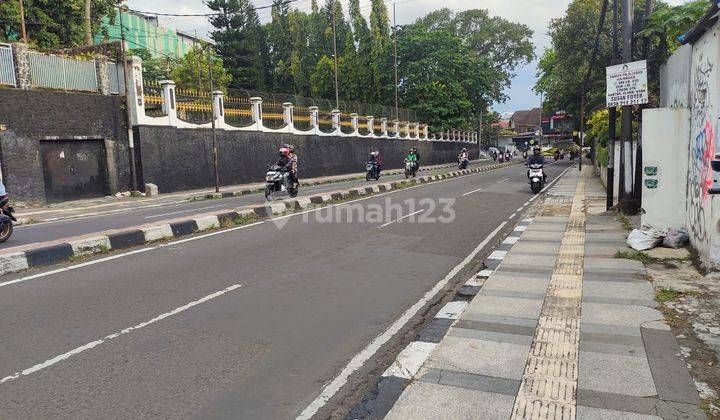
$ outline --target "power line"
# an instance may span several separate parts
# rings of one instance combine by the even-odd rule
[[[209,13],[185,14],[172,13],[150,12],[131,9],[126,10],[141,14],[159,16],[182,17],[204,17],[221,16],[224,14],[219,12]],[[269,9],[275,6],[275,3],[270,5],[260,6],[248,9],[246,10],[252,10],[256,11],[260,10]],[[302,0],[287,0],[279,5],[285,5],[297,2]]]

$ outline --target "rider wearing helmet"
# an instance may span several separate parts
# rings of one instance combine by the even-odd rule
[[[290,144],[287,144],[283,146],[289,150],[289,157],[292,161],[290,173],[292,179],[291,179],[294,184],[299,184],[298,175],[298,158],[294,151],[294,145]]]
[[[543,156],[541,155],[541,151],[540,147],[536,146],[533,149],[533,155],[529,156],[527,161],[527,165],[531,165],[535,164],[544,165],[545,162]],[[547,176],[543,170],[543,173],[544,181],[547,181]],[[529,176],[529,170],[528,172],[528,178]]]
[[[283,181],[286,188],[290,186],[291,172],[293,164],[293,160],[290,156],[290,150],[286,147],[281,147],[278,152],[279,158],[275,165],[280,166],[280,170],[283,174]]]
[[[411,148],[407,156],[406,157],[406,161],[409,161],[414,163],[416,170],[419,169],[418,158],[418,156],[415,148]]]
[[[462,160],[468,159],[468,152],[466,148],[463,148],[461,152],[458,157],[461,161]]]

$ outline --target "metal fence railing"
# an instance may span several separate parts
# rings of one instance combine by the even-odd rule
[[[0,84],[7,85],[16,86],[15,72],[11,46],[8,44],[0,44]]]
[[[41,87],[54,89],[98,92],[98,86],[96,68],[94,60],[81,60],[72,58],[29,51],[28,55],[32,86]]]

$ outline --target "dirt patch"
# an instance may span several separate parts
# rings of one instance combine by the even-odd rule
[[[720,369],[718,365],[720,358],[720,276],[704,276],[697,271],[692,261],[687,259],[678,261],[654,261],[646,265],[647,271],[656,292],[656,299],[661,302],[660,307],[676,337],[694,380],[702,401],[702,407],[711,419],[720,419]]]

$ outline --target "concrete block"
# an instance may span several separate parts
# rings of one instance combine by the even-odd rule
[[[584,389],[643,397],[651,397],[658,394],[654,384],[652,374],[647,359],[643,357],[626,356],[617,354],[604,354],[581,351],[579,363],[580,369],[578,387]]]
[[[274,203],[276,204],[271,204],[267,206],[269,211],[267,212],[275,215],[281,214],[287,211],[287,205],[284,203]]]
[[[12,273],[24,270],[29,268],[29,265],[26,256],[24,252],[15,253],[7,254],[0,255],[0,275]]]
[[[333,201],[333,199],[331,195],[325,194],[326,195],[321,195],[320,198],[322,203],[325,203]]]
[[[217,216],[212,216],[207,216],[195,219],[197,225],[198,231],[203,231],[217,228],[221,227]]]
[[[524,371],[531,345],[485,340],[480,340],[454,336],[456,329],[452,329],[450,334],[440,343],[426,363],[424,367],[447,370],[451,370],[502,378],[520,380]]]
[[[145,236],[143,231],[139,230],[131,230],[133,231],[122,232],[114,234],[108,235],[109,240],[111,244],[111,249],[120,249],[145,244]]]
[[[159,194],[159,190],[157,184],[147,183],[145,185],[145,193],[147,197],[158,196]]]
[[[514,402],[514,396],[493,393],[423,382],[415,382],[408,387],[398,400],[396,404],[384,419],[389,420],[404,420],[411,419],[415,420],[458,419],[475,419],[480,418],[495,419],[508,418],[512,410]]]
[[[69,242],[76,256],[81,256],[90,255],[102,252],[111,248],[111,244],[109,238],[106,236],[99,236],[101,237],[96,237],[78,240]]]
[[[438,344],[417,341],[411,343],[399,353],[393,364],[384,372],[382,376],[393,376],[407,379],[411,379],[415,376],[437,345]]]
[[[302,197],[295,200],[295,205],[296,209],[305,209],[309,207],[312,204],[310,199],[306,197]]]
[[[25,252],[25,257],[26,255],[28,265],[31,267],[53,264],[66,261],[74,255],[72,247],[66,243],[30,250]]]
[[[154,226],[142,229],[145,237],[145,242],[150,242],[165,239],[169,239],[174,237],[172,230],[169,224],[162,225]]]

